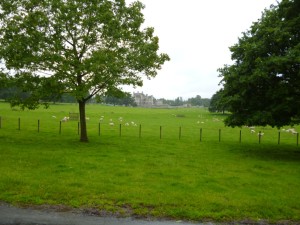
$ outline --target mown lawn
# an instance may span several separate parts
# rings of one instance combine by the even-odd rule
[[[70,112],[77,111],[77,105],[53,105],[47,110],[25,111],[11,110],[7,104],[1,102],[0,107],[1,124],[0,135],[0,200],[14,204],[27,204],[40,205],[45,204],[98,209],[126,215],[152,216],[200,221],[207,220],[219,221],[260,220],[278,221],[283,220],[300,221],[300,152],[296,136],[282,131],[280,145],[278,145],[278,130],[270,128],[255,128],[256,134],[251,134],[248,128],[225,128],[222,121],[225,116],[209,114],[206,109],[148,109],[87,105],[89,143],[79,143],[77,121],[62,123],[61,133],[59,133],[59,120]],[[262,131],[264,134],[259,145],[257,131]],[[99,119],[103,116],[101,123],[99,136]],[[111,119],[116,126],[108,126]],[[38,121],[40,119],[40,128],[38,133]],[[202,127],[202,136],[200,142],[200,131]],[[122,116],[122,123],[118,120]],[[124,126],[127,122],[131,126]],[[137,126],[131,125],[133,121]],[[240,143],[240,131],[242,132]]]

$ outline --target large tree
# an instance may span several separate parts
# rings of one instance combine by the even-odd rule
[[[300,113],[300,0],[282,0],[278,5],[272,6],[263,12],[261,19],[254,23],[248,31],[244,33],[235,45],[230,48],[232,55],[233,65],[226,65],[219,70],[224,87],[222,97],[228,108],[232,113],[225,121],[226,125],[232,126],[251,125],[269,125],[279,127],[296,123],[299,123]]]
[[[158,37],[154,36],[154,28],[141,28],[144,21],[142,11],[144,5],[137,1],[127,5],[124,0],[0,0],[0,57],[4,62],[7,69],[13,71],[13,76],[16,81],[29,96],[25,103],[21,101],[15,101],[14,104],[22,104],[26,107],[35,108],[46,95],[53,96],[53,94],[70,93],[76,98],[79,104],[81,131],[80,140],[84,142],[88,141],[85,116],[85,103],[94,96],[115,89],[119,89],[120,85],[127,85],[142,86],[142,76],[144,75],[149,78],[155,77],[159,69],[169,58],[167,54],[159,53]]]

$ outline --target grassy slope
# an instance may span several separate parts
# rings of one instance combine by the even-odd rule
[[[215,220],[266,219],[273,221],[284,220],[300,220],[300,176],[300,153],[295,137],[290,134],[281,133],[281,145],[277,144],[277,131],[269,128],[260,128],[265,134],[260,145],[256,135],[250,134],[249,129],[242,128],[242,143],[239,143],[239,129],[225,128],[222,122],[222,117],[210,115],[203,109],[149,109],[110,107],[91,105],[86,109],[90,119],[88,123],[89,143],[78,143],[77,122],[63,123],[62,134],[59,134],[59,118],[67,117],[69,111],[76,111],[77,105],[62,105],[52,106],[49,110],[40,109],[36,111],[11,111],[8,105],[1,103],[0,108],[1,123],[0,136],[0,200],[13,203],[67,205],[74,207],[91,207],[112,211],[124,212],[130,210],[134,214],[201,220],[207,218]],[[122,137],[119,137],[119,126],[110,127],[108,123],[110,118],[118,124],[118,117],[123,117]],[[142,125],[142,136],[139,140],[139,126],[124,127],[124,123],[133,121]],[[98,122],[101,115],[105,115],[101,126],[101,135],[98,137]],[[203,128],[202,142],[199,141],[199,128]],[[21,117],[21,131],[18,130],[18,117]],[[41,126],[39,134],[37,130],[37,122],[39,118]],[[182,137],[179,141],[179,126],[182,126]],[[218,136],[219,129],[223,129],[220,143]],[[159,126],[162,126],[162,140],[159,133]]]

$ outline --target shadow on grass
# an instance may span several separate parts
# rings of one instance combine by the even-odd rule
[[[296,146],[270,145],[272,144],[265,145],[261,144],[249,144],[245,145],[241,144],[242,145],[235,147],[237,148],[231,148],[232,152],[238,153],[243,155],[245,157],[249,157],[258,159],[262,160],[266,160],[292,162],[300,162],[300,147]]]

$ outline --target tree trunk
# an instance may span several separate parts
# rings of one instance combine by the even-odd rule
[[[80,131],[81,129],[80,136],[80,141],[83,142],[88,142],[87,131],[86,122],[85,105],[86,102],[84,101],[78,101],[79,105],[80,121]]]

